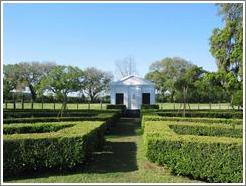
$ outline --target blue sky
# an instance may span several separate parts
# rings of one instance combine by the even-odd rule
[[[4,64],[15,63],[23,61],[52,61],[58,64],[79,66],[77,67],[84,68],[93,66],[103,70],[115,72],[115,61],[120,60],[128,56],[133,56],[137,65],[138,75],[143,76],[147,72],[151,63],[166,57],[182,57],[209,71],[217,71],[215,60],[211,55],[209,51],[209,38],[214,28],[223,26],[222,20],[217,13],[217,7],[213,4],[197,4],[192,4],[4,4],[3,29]]]

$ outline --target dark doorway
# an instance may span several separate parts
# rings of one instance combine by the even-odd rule
[[[123,103],[124,101],[124,94],[122,93],[116,93],[116,102],[117,106],[119,104],[125,104]]]
[[[143,93],[142,96],[142,104],[150,104],[150,93]]]

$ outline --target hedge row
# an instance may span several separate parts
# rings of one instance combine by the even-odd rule
[[[183,135],[175,133],[168,125],[170,121],[165,122],[163,121],[159,122],[153,121],[145,121],[144,140],[146,155],[148,159],[161,165],[166,165],[175,173],[179,175],[184,175],[193,177],[195,179],[199,179],[210,182],[243,182],[243,142],[242,138],[217,137],[211,136]]]
[[[4,124],[17,123],[29,123],[46,122],[50,122],[67,121],[104,121],[109,119],[110,118],[115,116],[115,114],[118,118],[120,115],[120,113],[118,112],[114,112],[110,113],[106,113],[98,114],[97,116],[91,117],[84,117],[86,116],[80,117],[47,117],[29,118],[20,118],[4,119],[3,122]]]
[[[61,129],[68,127],[72,127],[73,125],[67,123],[63,123],[57,122],[59,123],[39,123],[34,125],[32,124],[20,124],[4,125],[3,128],[3,134],[12,134],[29,133],[40,133],[51,132],[55,132]]]
[[[204,123],[213,123],[215,124],[219,123],[235,125],[241,125],[243,124],[243,120],[241,119],[234,119],[216,118],[195,118],[187,117],[189,118],[183,117],[166,117],[160,116],[156,114],[143,114],[142,119],[143,117],[143,121],[178,121],[187,122]]]
[[[173,123],[168,126],[176,133],[179,134],[190,135],[209,136],[216,136],[233,137],[242,138],[243,135],[242,126],[214,125],[209,124],[193,123],[180,123],[182,124],[174,123],[173,125]]]
[[[116,105],[112,104],[108,104],[107,106],[106,104],[106,109],[118,109],[123,111],[126,110],[126,105],[118,104]]]
[[[159,109],[159,105],[157,104],[142,104],[141,107],[141,109]]]
[[[190,112],[186,112],[185,116],[188,117],[200,117],[217,118],[235,118],[242,119],[243,117],[243,113],[241,112],[211,112],[207,111],[199,112],[192,112],[188,111]],[[174,117],[182,117],[183,112],[157,112],[157,113],[159,116]]]
[[[3,166],[4,178],[10,177],[29,172],[38,171],[49,169],[63,170],[72,168],[78,165],[82,165],[95,149],[102,145],[104,141],[104,134],[106,123],[101,121],[93,122],[78,122],[72,127],[62,129],[57,132],[33,134],[22,134],[4,135],[3,146]]]
[[[41,111],[37,112],[25,111],[12,112],[6,111],[8,112],[4,112],[3,116],[5,117],[3,118],[18,118],[35,117],[55,117],[59,115],[59,111]],[[63,113],[63,117],[82,117],[93,117],[103,113],[105,114],[115,112],[117,111],[110,111],[112,112],[106,111],[108,112],[92,111],[64,111]]]

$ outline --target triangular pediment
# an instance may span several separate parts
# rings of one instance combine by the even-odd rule
[[[150,81],[140,77],[133,75],[125,77],[118,81],[112,83],[111,85],[147,85],[154,86],[154,84]]]

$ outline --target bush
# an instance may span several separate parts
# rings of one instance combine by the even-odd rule
[[[70,169],[78,165],[83,165],[86,160],[91,154],[94,150],[101,146],[104,141],[104,134],[106,127],[106,123],[98,121],[97,122],[78,122],[72,127],[62,129],[57,132],[33,134],[22,134],[4,135],[3,142],[3,166],[4,178],[19,175],[28,172],[39,171],[49,169],[59,170],[63,170]]]
[[[173,124],[173,123],[168,126],[176,133],[179,134],[190,135],[209,136],[218,136],[233,137],[237,137],[242,138],[243,131],[242,130],[242,126],[240,126],[234,127],[236,126],[216,125],[207,124],[197,123],[189,123]]]
[[[118,112],[114,112],[110,113],[105,113],[99,114],[95,116],[91,116],[85,117],[87,116],[79,117],[46,117],[28,118],[20,118],[4,119],[3,122],[4,124],[17,123],[29,123],[46,122],[51,122],[68,121],[105,121],[114,116],[115,115],[118,117],[120,117],[120,113]]]
[[[49,110],[32,110],[34,111],[28,110],[22,110],[14,111],[14,113],[12,109],[12,111],[8,110],[9,111],[4,111],[4,118],[18,118],[37,117],[56,117],[59,115],[59,111]],[[115,112],[117,111],[108,112],[110,111],[92,110],[83,110],[77,111],[79,110],[74,110],[70,111],[66,110],[63,113],[63,117],[94,117],[98,115],[99,114],[106,113],[110,113]]]
[[[146,104],[142,104],[141,107],[141,109],[159,109],[159,105],[157,104],[150,104],[152,105]]]
[[[218,124],[218,123],[234,125],[241,125],[243,124],[243,120],[241,119],[234,119],[216,118],[200,118],[182,117],[166,117],[160,116],[156,114],[145,114],[142,116],[144,121],[172,121],[176,122],[177,121],[187,122],[204,123],[211,123]]]
[[[238,118],[242,119],[243,117],[243,113],[241,112],[208,112],[210,111],[197,112],[187,111],[185,115],[187,117],[200,117],[217,118]],[[156,113],[160,116],[175,117],[181,117],[183,113],[181,112],[158,112]]]
[[[243,107],[243,90],[237,90],[234,94],[232,98],[232,105],[235,106]]]
[[[72,127],[73,125],[66,123],[62,123],[58,122],[60,123],[39,123],[34,125],[32,124],[20,124],[4,125],[3,128],[3,134],[12,134],[29,133],[40,133],[51,132],[55,132],[64,128],[68,127]]]
[[[182,175],[191,176],[195,179],[199,179],[210,182],[243,182],[243,147],[242,138],[217,137],[211,136],[183,135],[179,135],[169,128],[168,124],[172,124],[168,122],[163,121],[159,122],[145,121],[144,140],[146,155],[148,159],[161,165],[167,165],[174,173]]]
[[[126,105],[118,104],[119,105],[108,104],[107,106],[106,104],[106,109],[119,109],[123,111],[126,110]]]

